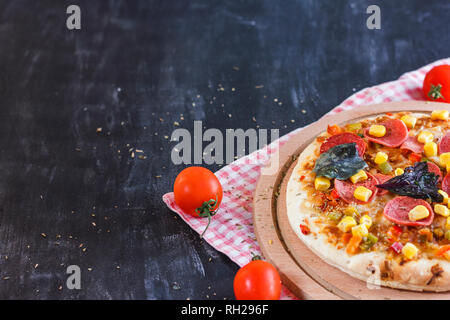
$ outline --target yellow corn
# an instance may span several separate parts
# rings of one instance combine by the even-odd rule
[[[443,197],[443,202],[444,204],[448,204],[449,197],[447,193],[446,192],[442,190],[438,190],[438,193],[442,195]]]
[[[362,224],[352,227],[352,235],[355,236],[366,237],[368,235],[368,231],[367,227],[363,224]]]
[[[362,216],[359,222],[361,225],[365,225],[368,228],[370,228],[373,222],[372,223],[372,218],[370,216],[366,215]]]
[[[411,243],[407,243],[402,249],[402,252],[405,257],[405,258],[410,259],[414,258],[417,254],[419,250],[418,249],[415,245]]]
[[[344,214],[349,216],[353,216],[358,215],[358,211],[357,210],[354,206],[350,206],[348,207],[344,210]]]
[[[432,142],[434,138],[434,136],[431,132],[427,131],[421,131],[418,136],[417,138],[419,142],[425,144],[429,142]]]
[[[450,230],[450,217],[447,217],[445,228]]]
[[[419,206],[415,206],[412,210],[410,210],[408,214],[409,220],[414,221],[421,220],[429,216],[430,213],[426,207],[422,205],[417,205]]]
[[[354,218],[350,216],[345,216],[338,224],[338,228],[343,232],[349,232],[353,227],[357,225],[357,224]]]
[[[447,260],[450,260],[450,251],[446,251],[443,255]]]
[[[364,170],[360,170],[359,172],[354,175],[350,177],[350,179],[354,184],[368,179],[368,177],[365,171]]]
[[[450,163],[450,152],[446,152],[448,153],[444,153],[440,154],[439,158],[440,160],[440,164],[442,167],[446,167],[448,163],[449,165]]]
[[[388,159],[388,155],[385,153],[380,151],[379,153],[378,151],[375,157],[374,162],[377,164],[381,164],[387,161]]]
[[[376,137],[383,137],[386,133],[386,128],[382,125],[371,125],[371,126],[369,130],[369,135]]]
[[[327,191],[331,184],[329,179],[325,177],[316,177],[315,182],[315,189],[319,191]]]
[[[445,110],[434,110],[431,114],[431,119],[434,120],[447,120],[449,117],[449,111]]]
[[[363,186],[359,186],[355,189],[354,193],[354,197],[358,200],[365,202],[367,202],[373,192],[369,189]]]
[[[437,155],[437,144],[434,142],[427,142],[424,147],[424,152],[425,156],[429,158],[429,157],[433,157]]]
[[[407,115],[405,115],[401,117],[401,121],[403,121],[407,127],[411,129],[414,128],[415,124],[416,124],[417,118]]]
[[[394,174],[395,172],[395,176],[402,175],[404,172],[405,171],[401,168],[397,168],[396,170],[395,168]]]
[[[450,215],[450,211],[447,206],[440,204],[435,204],[434,209],[434,211],[435,213],[440,215],[446,217]]]

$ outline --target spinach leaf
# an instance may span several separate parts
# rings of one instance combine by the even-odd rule
[[[428,164],[425,162],[418,162],[413,166],[405,168],[404,173],[389,180],[384,183],[376,186],[380,188],[388,190],[396,194],[419,199],[430,199],[434,202],[442,202],[443,198],[441,194],[439,194],[437,185],[439,178],[436,174],[428,171]]]
[[[323,152],[316,161],[313,171],[318,176],[324,176],[328,178],[335,178],[341,180],[346,180],[367,166],[363,159],[359,155],[356,147],[356,143],[347,143],[332,147],[324,153]]]

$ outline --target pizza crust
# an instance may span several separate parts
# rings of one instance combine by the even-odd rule
[[[318,232],[320,228],[313,222],[321,215],[313,209],[312,205],[308,200],[305,192],[302,192],[307,184],[300,180],[300,173],[304,164],[314,160],[321,144],[315,139],[300,155],[288,182],[286,196],[287,214],[291,227],[300,239],[317,255],[327,263],[354,277],[374,285],[380,285],[394,288],[418,291],[433,291],[437,292],[450,291],[450,262],[439,259],[428,259],[424,258],[407,262],[402,265],[395,261],[386,259],[386,252],[367,252],[349,256],[343,247],[339,249],[334,245],[328,243],[326,235]],[[307,221],[311,231],[310,235],[304,235],[298,226]]]

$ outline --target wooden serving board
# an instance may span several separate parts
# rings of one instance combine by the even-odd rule
[[[421,292],[393,289],[385,287],[369,288],[365,282],[352,277],[340,270],[326,263],[306,247],[291,228],[288,219],[286,207],[286,186],[292,171],[295,166],[297,157],[305,147],[309,145],[316,136],[327,129],[327,125],[351,123],[358,119],[383,113],[405,111],[428,112],[438,109],[450,109],[450,104],[420,101],[408,101],[406,102],[394,102],[360,107],[331,116],[325,116],[318,121],[308,126],[282,146],[269,163],[276,161],[280,164],[278,171],[272,174],[261,175],[258,181],[253,200],[253,213],[255,233],[264,256],[269,261],[279,270],[282,281],[292,292],[302,299],[450,299],[450,292],[441,293]]]

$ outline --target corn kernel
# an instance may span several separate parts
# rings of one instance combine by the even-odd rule
[[[358,200],[365,202],[369,201],[368,200],[371,196],[373,192],[369,189],[363,186],[359,186],[355,189],[354,193],[354,197]]]
[[[429,158],[437,155],[437,144],[434,142],[427,142],[424,147],[424,152],[425,156]]]
[[[368,177],[365,171],[364,170],[360,170],[359,172],[354,175],[350,177],[350,179],[354,184],[368,179]]]
[[[450,260],[450,251],[446,251],[443,255],[447,260]]]
[[[371,126],[369,130],[369,135],[376,137],[383,137],[386,133],[386,128],[382,125],[371,125]]]
[[[316,177],[315,182],[315,189],[319,191],[327,191],[331,184],[329,179],[325,177]]]
[[[351,229],[352,228],[357,225],[357,224],[354,218],[350,216],[345,216],[338,224],[338,228],[343,232],[349,232]]]
[[[374,162],[377,164],[381,164],[387,161],[388,159],[388,155],[385,153],[380,151],[379,153],[378,151],[375,157]]]
[[[444,204],[448,204],[449,197],[447,193],[446,192],[442,190],[438,190],[438,193],[442,195],[443,197],[443,202]]]
[[[409,220],[414,221],[420,220],[425,218],[429,216],[430,212],[429,211],[426,207],[422,205],[417,205],[419,206],[415,206],[412,210],[410,210],[408,214]]]
[[[449,117],[449,111],[444,109],[445,110],[434,110],[431,114],[431,119],[434,120],[447,120]]]
[[[366,226],[368,228],[370,228],[372,224],[372,218],[370,216],[366,215],[365,215],[360,219],[359,223]]]
[[[401,117],[401,121],[403,121],[407,127],[408,128],[413,129],[415,125],[417,120],[417,118],[407,115],[405,115]]]
[[[449,173],[450,171],[450,162],[446,164],[446,172]]]
[[[358,215],[358,213],[357,209],[353,206],[351,206],[347,207],[344,211],[344,214],[350,216],[354,216]]]
[[[405,257],[405,258],[410,259],[414,258],[417,254],[419,250],[418,249],[415,245],[411,243],[408,243],[402,248],[402,252]]]
[[[398,176],[403,174],[404,172],[405,171],[401,168],[397,168],[397,170],[396,168],[394,172],[396,177],[397,176]]]
[[[361,224],[353,227],[352,228],[352,235],[355,236],[366,237],[368,234],[368,230],[366,226],[367,225]]]
[[[440,160],[440,164],[442,167],[446,167],[447,164],[450,164],[450,152],[448,152],[440,154],[439,158]]]
[[[450,215],[450,211],[447,206],[440,204],[435,204],[434,208],[434,212],[442,216],[446,217]]]
[[[425,144],[429,142],[432,142],[434,138],[434,136],[431,132],[427,131],[421,131],[418,136],[417,139],[419,142]]]
[[[449,230],[450,230],[450,217],[447,217],[445,228]]]

